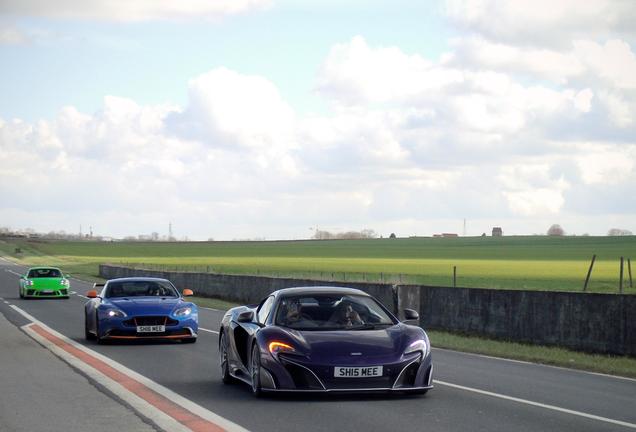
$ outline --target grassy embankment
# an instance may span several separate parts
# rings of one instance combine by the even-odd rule
[[[452,266],[457,266],[458,286],[496,288],[576,291],[581,290],[591,255],[596,254],[597,258],[589,288],[591,292],[616,292],[618,285],[619,261],[620,256],[636,258],[636,237],[523,237],[438,239],[434,238],[390,239],[347,241],[235,242],[147,243],[128,242],[101,243],[95,242],[32,242],[0,243],[0,252],[18,259],[26,265],[46,264],[59,266],[76,275],[91,278],[97,277],[98,263],[117,263],[142,264],[147,267],[240,274],[255,274],[331,280],[353,280],[388,281],[448,286],[452,284]],[[15,247],[21,247],[22,254],[14,254]],[[627,287],[626,292],[636,293],[636,289]]]

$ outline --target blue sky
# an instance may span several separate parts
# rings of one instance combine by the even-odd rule
[[[479,235],[501,225],[505,234],[543,234],[552,223],[560,223],[568,233],[605,235],[611,227],[636,231],[636,200],[629,200],[636,186],[636,9],[627,0],[553,0],[325,1],[259,0],[132,0],[115,4],[105,0],[4,0],[0,10],[0,227],[73,232],[92,225],[96,234],[119,237],[166,231],[170,221],[177,236],[195,239],[300,238],[310,235],[309,227],[336,231],[373,229],[382,235],[431,235],[438,232],[461,232],[467,218],[467,235]]]
[[[127,97],[144,104],[185,103],[188,80],[209,70],[222,66],[247,74],[262,75],[276,84],[285,98],[300,112],[325,112],[324,102],[313,94],[314,81],[320,64],[334,44],[361,34],[372,45],[400,46],[406,53],[418,53],[434,60],[447,48],[447,41],[452,33],[441,16],[443,5],[437,1],[415,3],[411,1],[386,2],[380,1],[308,2],[279,1],[266,9],[213,21],[198,19],[176,22],[163,20],[130,23],[26,18],[15,19],[15,25],[34,35],[34,42],[27,47],[20,45],[0,45],[0,55],[4,64],[0,91],[4,96],[0,102],[0,117],[32,120],[55,117],[61,106],[72,105],[85,112],[94,112],[100,108],[105,94]]]

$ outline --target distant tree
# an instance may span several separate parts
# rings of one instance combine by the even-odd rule
[[[395,239],[396,237],[395,233],[391,233],[389,237],[391,239]]]
[[[481,237],[486,237],[486,233],[484,233],[486,232],[482,233]]]
[[[608,231],[607,235],[610,236],[629,236],[634,234],[629,230],[616,228],[615,228],[613,228]]]
[[[547,234],[549,236],[564,236],[565,232],[562,227],[558,224],[554,224],[548,229]]]

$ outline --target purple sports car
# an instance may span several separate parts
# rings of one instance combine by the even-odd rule
[[[258,396],[263,392],[346,392],[391,391],[425,393],[432,388],[432,365],[429,339],[421,328],[403,323],[371,296],[357,289],[334,287],[298,287],[275,291],[256,306],[242,306],[231,309],[224,315],[219,332],[219,360],[223,383],[241,380],[250,385],[254,395]],[[418,320],[417,312],[405,308],[406,320]]]

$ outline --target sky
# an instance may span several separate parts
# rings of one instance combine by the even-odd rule
[[[175,237],[204,240],[309,238],[316,230],[341,231],[373,229],[380,235],[406,236],[453,232],[478,235],[500,225],[505,235],[544,234],[551,225],[558,222],[568,234],[605,235],[611,227],[636,231],[636,8],[631,0],[542,0],[522,1],[464,0],[429,1],[329,0],[59,0],[3,0],[0,4],[0,226],[18,230],[85,232],[114,237],[167,232],[170,223]]]

